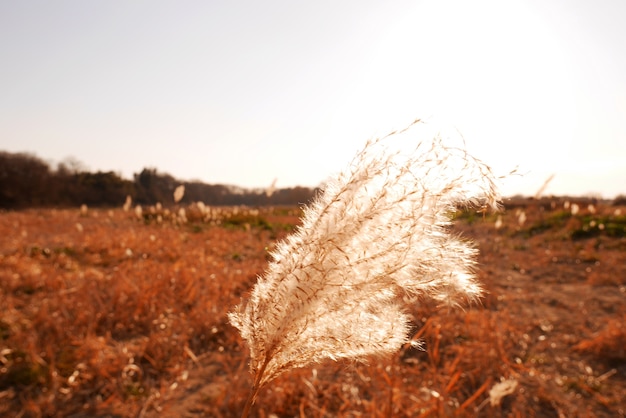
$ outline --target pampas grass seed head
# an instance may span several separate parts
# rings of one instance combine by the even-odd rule
[[[417,121],[409,128],[369,142],[344,171],[327,183],[318,198],[304,210],[302,223],[296,232],[278,245],[265,274],[259,278],[247,302],[237,307],[229,316],[230,321],[240,332],[250,349],[250,367],[255,376],[253,401],[259,388],[285,371],[327,359],[357,359],[394,352],[408,341],[409,319],[403,296],[434,299],[442,303],[454,304],[463,298],[476,298],[481,292],[472,272],[476,251],[471,244],[450,234],[447,228],[459,205],[497,207],[500,197],[490,168],[461,149],[446,146],[440,138],[419,142],[411,152],[393,148],[393,140],[405,140],[416,129]]]

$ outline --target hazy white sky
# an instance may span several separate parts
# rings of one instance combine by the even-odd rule
[[[518,166],[523,177],[512,177],[504,183],[505,194],[534,194],[549,175],[556,174],[546,194],[600,194],[609,198],[626,190],[626,0],[432,1],[200,1],[23,1],[0,1],[0,150],[32,152],[54,164],[72,155],[92,170],[116,171],[128,178],[145,167],[154,167],[181,179],[255,187],[269,185],[277,177],[277,186],[315,186],[343,167],[367,139],[406,125],[416,118],[428,118],[430,128],[462,133],[469,150],[503,174]]]

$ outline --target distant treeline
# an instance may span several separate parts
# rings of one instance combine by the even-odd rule
[[[181,181],[166,173],[160,173],[154,168],[145,168],[139,173],[135,173],[132,180],[124,179],[114,172],[89,172],[66,163],[61,163],[55,168],[51,168],[48,163],[31,154],[25,153],[12,153],[0,151],[0,209],[18,209],[34,207],[70,207],[84,204],[94,207],[108,207],[123,206],[127,196],[131,196],[133,204],[148,205],[159,203],[167,207],[174,204],[173,192],[179,184],[185,186],[184,197],[180,203],[202,202],[208,205],[245,205],[252,206],[275,205],[296,205],[308,203],[317,192],[317,189],[301,187],[278,189],[272,192],[258,189],[246,189],[233,186],[214,184],[207,184],[197,181]]]

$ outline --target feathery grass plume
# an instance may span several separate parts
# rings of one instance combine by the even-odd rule
[[[237,307],[229,316],[230,322],[238,329],[250,348],[250,367],[255,377],[251,396],[244,410],[245,417],[261,387],[285,371],[325,359],[357,358],[394,352],[408,341],[409,321],[403,296],[433,298],[444,303],[454,303],[463,297],[474,298],[480,294],[480,287],[474,280],[472,268],[476,251],[470,244],[451,235],[446,229],[459,204],[497,208],[500,197],[490,168],[461,149],[446,147],[440,138],[418,144],[412,152],[390,151],[391,137],[407,131],[420,121],[416,120],[404,130],[370,141],[345,170],[327,184],[317,199],[305,209],[301,226],[276,248],[267,270],[254,287],[248,302]]]
[[[182,199],[184,196],[185,190],[185,186],[183,185],[178,185],[174,191],[173,195],[174,201],[175,203],[179,203]]]
[[[123,206],[123,210],[127,213],[130,209],[132,205],[132,197],[129,195],[127,195]]]

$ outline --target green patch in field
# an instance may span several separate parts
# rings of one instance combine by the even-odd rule
[[[517,233],[527,238],[551,230],[556,230],[565,227],[566,223],[572,216],[569,211],[556,211],[531,224],[526,228],[522,229]]]
[[[125,388],[125,396],[128,398],[142,398],[146,396],[146,391],[144,387],[139,382],[136,382],[125,385],[124,390]]]
[[[476,218],[476,211],[472,210],[458,210],[454,213],[450,214],[451,219],[455,220],[464,221],[469,225],[473,224],[475,222]]]
[[[581,239],[594,237],[602,235],[617,238],[621,238],[626,237],[626,216],[599,216],[597,217],[589,215],[582,217],[582,226],[572,231],[571,236],[572,239]]]
[[[259,216],[243,214],[237,214],[224,219],[222,225],[227,228],[242,228],[246,229],[251,228],[258,228],[271,231],[274,227],[264,218]]]

